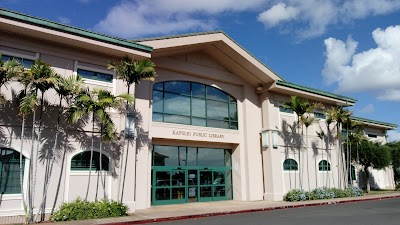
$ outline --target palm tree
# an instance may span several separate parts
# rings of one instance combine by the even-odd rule
[[[326,121],[327,131],[327,143],[328,159],[330,159],[330,162],[332,157],[331,154],[330,147],[331,139],[330,141],[331,133],[330,124],[334,122],[335,122],[335,115],[336,109],[334,108],[329,108],[325,110]],[[326,173],[327,177],[326,181],[329,182],[329,173]],[[334,176],[332,176],[332,183],[334,186]]]
[[[13,79],[20,75],[23,72],[23,68],[17,60],[10,60],[4,61],[6,62],[0,60],[0,91],[1,91],[1,88],[7,84]],[[3,103],[5,100],[5,98],[1,92],[0,92],[0,103]],[[0,57],[1,59],[1,54]]]
[[[50,153],[51,157],[47,160],[51,164],[48,166],[46,166],[45,177],[45,185],[44,192],[42,200],[40,204],[38,215],[40,214],[40,212],[44,213],[44,204],[46,199],[48,187],[49,185],[54,163],[55,161],[54,156],[55,158],[55,152],[57,145],[60,127],[61,117],[64,110],[63,100],[67,105],[71,103],[72,99],[79,93],[82,87],[83,83],[82,79],[78,74],[77,76],[73,75],[74,76],[65,77],[59,76],[57,84],[54,88],[59,98],[58,108],[58,112],[55,137],[53,146]]]
[[[40,107],[39,122],[37,140],[38,139],[36,156],[34,165],[33,161],[34,157],[33,157],[35,138],[35,111],[33,111],[32,138],[31,155],[31,159],[29,165],[29,181],[30,219],[29,223],[33,223],[33,206],[35,189],[36,177],[36,171],[37,167],[38,155],[40,144],[42,124],[42,118],[44,102],[44,95],[46,91],[52,88],[57,84],[58,80],[58,76],[51,67],[52,66],[40,60],[33,61],[34,62],[29,70],[24,71],[23,76],[21,76],[19,80],[21,84],[25,87],[23,94],[36,95],[36,99],[39,92],[41,93],[40,100]]]
[[[301,98],[297,96],[291,96],[291,98],[289,102],[284,102],[284,107],[292,110],[296,113],[297,117],[297,122],[298,130],[300,129],[300,125],[310,120],[308,115],[312,112],[317,108],[321,106],[319,103],[311,103],[307,100]],[[299,153],[299,168],[300,178],[299,181],[301,190],[303,187],[302,177],[303,175],[303,169],[300,170],[303,166],[301,162],[301,154],[302,144],[304,139],[303,126],[301,126],[301,135],[303,140],[301,142],[300,140]],[[308,180],[308,189],[310,186],[309,181],[309,177]],[[307,128],[312,122],[306,127]],[[306,152],[307,150],[307,145],[306,147]],[[307,166],[307,171],[308,169],[308,164]],[[307,159],[308,161],[308,157],[307,155]],[[309,176],[309,174],[306,175]]]
[[[346,150],[347,168],[347,172],[349,181],[348,180],[348,185],[353,185],[353,179],[351,171],[351,167],[352,145],[356,143],[357,151],[357,156],[358,154],[358,148],[361,143],[363,140],[367,140],[363,134],[363,128],[364,124],[358,121],[351,120],[350,116],[345,124],[346,124],[347,129],[346,131],[347,135],[346,142],[347,149]],[[357,160],[358,162],[358,157]]]
[[[110,140],[113,138],[115,130],[114,128],[115,126],[107,110],[111,108],[119,108],[124,100],[129,104],[133,101],[133,97],[129,94],[123,94],[116,96],[112,95],[109,91],[101,89],[97,89],[90,91],[87,89],[81,91],[80,95],[77,95],[73,104],[68,110],[68,120],[73,123],[74,123],[81,119],[81,118],[90,114],[92,115],[92,134],[91,153],[89,167],[89,178],[87,192],[85,198],[86,201],[87,199],[90,185],[91,173],[93,159],[95,124],[97,120],[98,124],[100,129],[100,137],[104,140]],[[101,162],[102,152],[102,141],[100,141],[100,169],[99,173],[101,174],[102,166]],[[102,181],[103,185],[105,183]],[[100,176],[102,180],[102,176]]]
[[[124,81],[126,85],[128,90],[128,95],[130,92],[130,88],[134,83],[139,85],[141,80],[146,80],[153,81],[157,75],[155,69],[155,63],[148,59],[137,61],[126,55],[119,63],[113,62],[108,63],[108,69],[112,69],[115,70],[118,79],[120,79]],[[122,176],[123,160],[124,152],[122,154],[119,176],[120,175],[118,187],[118,199],[122,202],[122,194],[120,199]],[[129,144],[126,136],[125,136],[127,148],[127,155],[129,150]],[[133,109],[134,113],[136,110],[136,106],[134,101]],[[135,164],[135,174],[136,172],[136,162]],[[128,106],[125,110],[128,111]],[[124,177],[126,174],[125,170]]]
[[[336,129],[338,140],[338,144],[339,148],[337,153],[338,167],[338,183],[340,188],[342,185],[342,180],[341,176],[345,176],[342,178],[346,179],[346,176],[342,175],[345,171],[341,171],[345,169],[345,166],[343,160],[343,145],[342,147],[343,140],[343,136],[341,130],[346,122],[348,120],[352,113],[348,110],[344,110],[342,106],[337,106],[339,107],[333,108],[333,117],[336,122]]]
[[[15,78],[17,78],[21,75],[24,70],[19,61],[15,60],[9,60],[5,61],[5,62],[0,60],[0,89],[11,81]],[[25,200],[25,196],[23,188],[23,156],[22,152],[23,146],[23,141],[25,126],[25,119],[27,114],[31,112],[30,109],[32,108],[22,108],[24,109],[20,110],[20,114],[23,118],[22,122],[20,155],[19,166],[19,175],[20,181],[19,179],[20,185],[23,205],[25,213],[26,215],[27,213],[27,206]],[[4,103],[5,99],[4,95],[0,92],[0,103]],[[1,54],[0,57],[1,59]]]

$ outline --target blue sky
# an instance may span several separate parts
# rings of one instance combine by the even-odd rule
[[[0,7],[112,35],[129,39],[214,30],[223,30],[241,45],[289,82],[320,89],[358,99],[356,106],[350,108],[356,116],[400,124],[400,0],[248,0],[244,1],[234,0],[185,0],[70,0],[66,1],[42,0],[0,0]],[[389,133],[389,140],[400,140],[400,129]]]

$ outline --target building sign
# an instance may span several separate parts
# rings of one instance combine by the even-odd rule
[[[225,135],[221,134],[205,132],[200,132],[177,130],[172,130],[172,134],[178,136],[198,137],[206,138],[223,139]]]

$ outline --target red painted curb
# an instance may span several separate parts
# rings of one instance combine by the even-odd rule
[[[376,200],[380,200],[396,198],[400,198],[400,194],[396,196],[377,197],[365,199],[361,199],[341,200],[325,202],[317,203],[308,203],[295,205],[272,207],[253,209],[233,211],[210,213],[183,216],[171,217],[151,219],[147,219],[136,221],[115,222],[109,223],[104,223],[100,225],[124,225],[145,224],[163,222],[169,221],[180,220],[209,217],[214,216],[230,215],[256,212],[267,211],[284,209],[293,208],[298,208],[312,206],[326,205],[335,204],[349,203],[354,202],[359,202]]]

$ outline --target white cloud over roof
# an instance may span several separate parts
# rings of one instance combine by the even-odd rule
[[[361,92],[368,91],[375,94],[378,99],[387,100],[400,101],[400,65],[399,61],[400,57],[400,25],[396,26],[391,26],[384,29],[378,28],[372,32],[372,36],[377,46],[368,50],[362,52],[356,53],[357,44],[352,38],[348,38],[346,42],[332,38],[325,39],[326,53],[326,58],[323,75],[328,84],[337,84],[339,92]]]
[[[248,0],[244,1],[230,0],[188,0],[184,1],[180,0],[125,0],[117,2],[109,11],[105,18],[98,22],[94,29],[98,31],[123,37],[130,38],[153,35],[161,35],[182,32],[208,30],[218,28],[218,19],[227,13],[254,12],[254,19],[264,24],[266,28],[284,28],[285,31],[289,30],[294,32],[298,38],[303,39],[315,37],[325,33],[329,26],[337,24],[349,23],[355,19],[361,19],[367,17],[391,13],[400,9],[400,1],[396,0],[278,0]],[[78,0],[85,2],[86,0]]]

